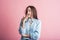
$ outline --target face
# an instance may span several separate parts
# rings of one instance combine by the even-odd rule
[[[29,6],[28,11],[27,13],[28,17],[32,17],[32,12],[30,7]]]

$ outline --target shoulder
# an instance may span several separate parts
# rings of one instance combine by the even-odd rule
[[[36,24],[35,28],[36,27],[37,28],[41,28],[41,26],[42,24],[40,19],[34,19]]]
[[[41,23],[41,20],[39,19],[35,19],[33,20],[37,23]]]

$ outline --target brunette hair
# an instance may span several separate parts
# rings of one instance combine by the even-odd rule
[[[27,15],[28,9],[30,7],[32,12],[33,12],[33,18],[38,19],[37,16],[37,11],[35,7],[34,6],[27,6],[26,10],[25,11],[25,15]]]

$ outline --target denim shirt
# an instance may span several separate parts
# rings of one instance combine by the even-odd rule
[[[21,38],[21,40],[27,40],[25,39],[32,40],[38,40],[40,38],[41,30],[41,20],[40,20],[33,18],[31,19],[29,19],[25,22],[24,29],[22,27],[22,23],[23,25],[22,20],[20,23],[19,32],[21,35],[26,34],[30,35],[31,38]],[[30,21],[31,22],[31,26],[30,23]],[[33,21],[31,21],[31,20],[32,20]]]

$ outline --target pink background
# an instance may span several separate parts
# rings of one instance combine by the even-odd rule
[[[19,40],[21,36],[20,37],[19,30],[18,32],[20,20],[24,15],[25,8],[29,5],[32,5],[36,7],[38,14],[39,19],[41,19],[42,23],[41,37],[40,39],[43,40],[60,40],[60,0],[0,0],[0,40]]]

